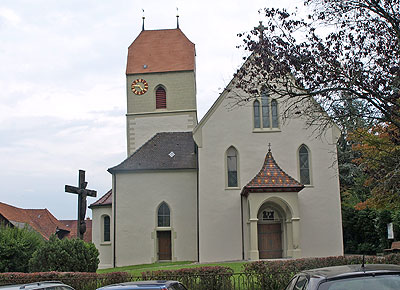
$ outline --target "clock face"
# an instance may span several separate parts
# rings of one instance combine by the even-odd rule
[[[148,83],[143,79],[137,79],[133,81],[131,87],[132,92],[137,95],[142,95],[146,93],[148,89]]]

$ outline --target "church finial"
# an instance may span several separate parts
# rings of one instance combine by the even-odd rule
[[[268,143],[268,148],[269,146],[268,152],[271,152],[271,143]]]
[[[176,14],[177,20],[177,29],[179,29],[179,18],[178,7],[176,8],[177,12],[177,16]]]
[[[142,32],[144,30],[144,26],[145,18],[144,13],[144,9],[142,9],[143,14],[142,17]]]
[[[260,41],[263,40],[263,33],[265,29],[265,26],[263,26],[262,21],[259,21],[259,26],[253,28],[258,31],[259,31],[260,35],[259,34]]]

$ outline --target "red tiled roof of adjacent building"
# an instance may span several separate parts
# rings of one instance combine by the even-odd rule
[[[76,238],[77,236],[77,220],[60,220],[60,221],[64,226],[66,228],[69,230],[69,234],[68,234],[64,237],[69,238]],[[86,242],[92,242],[92,220],[88,218],[85,220],[86,224],[86,231],[83,236],[83,240]]]
[[[109,191],[96,201],[89,206],[89,208],[91,208],[101,206],[111,205],[112,203],[112,190],[110,189]]]
[[[126,74],[137,74],[159,72],[184,71],[193,70],[195,69],[195,46],[184,34],[180,29],[167,29],[165,30],[143,30],[128,48],[128,54]]]
[[[46,209],[23,209],[19,208],[0,202],[0,214],[11,223],[14,225],[21,224],[25,224],[29,226],[37,232],[47,240],[51,235],[56,233],[59,230],[63,230],[68,231],[68,229],[58,220]]]
[[[300,183],[286,173],[279,167],[274,159],[270,150],[269,151],[266,156],[263,166],[259,172],[242,190],[241,194],[247,196],[249,192],[284,192],[282,191],[291,192],[297,192],[303,189],[304,185]]]

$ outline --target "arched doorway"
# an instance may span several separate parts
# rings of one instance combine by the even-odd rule
[[[285,233],[286,229],[285,224],[286,216],[284,210],[281,209],[280,206],[272,202],[265,202],[260,208],[257,216],[258,220],[257,225],[258,239],[258,243],[259,259],[271,259],[282,258],[284,255]]]

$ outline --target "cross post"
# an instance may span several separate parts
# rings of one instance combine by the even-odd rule
[[[88,184],[85,180],[85,170],[79,170],[78,187],[71,186],[69,185],[65,185],[65,192],[73,193],[78,195],[78,209],[77,232],[77,237],[83,240],[83,235],[86,231],[86,224],[85,220],[87,204],[86,196],[96,197],[98,193],[94,190],[86,189],[87,184]]]

